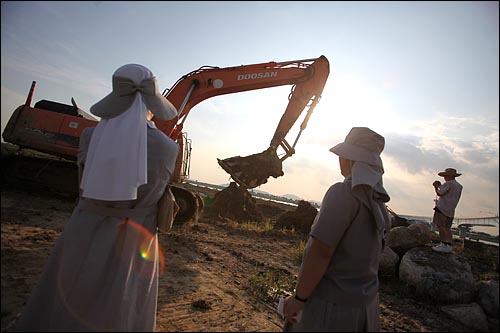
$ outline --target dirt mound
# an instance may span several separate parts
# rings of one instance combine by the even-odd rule
[[[258,209],[256,201],[247,190],[240,187],[235,182],[231,182],[228,187],[218,192],[214,196],[214,202],[212,208],[212,212],[226,218],[239,222],[251,221],[254,222],[260,222],[263,220],[263,216],[259,209]]]
[[[288,211],[294,210],[296,208],[292,206],[286,208],[282,208],[287,206],[282,204],[271,202],[272,201],[266,202],[262,200],[257,200],[258,204],[257,206],[259,210],[263,215],[266,218],[268,218],[273,221],[276,221],[279,216]]]
[[[315,218],[317,213],[317,209],[313,206],[309,202],[304,200],[299,200],[297,208],[293,211],[285,213],[278,218],[275,227],[278,228],[295,229],[295,231],[303,233],[308,233]]]
[[[216,193],[213,197],[214,201],[208,213],[212,215],[217,215],[239,222],[261,222],[266,218],[276,221],[274,227],[276,229],[283,229],[294,230],[301,233],[309,233],[312,224],[317,213],[317,209],[310,203],[304,200],[300,200],[296,208],[284,209],[268,203],[263,203],[253,198],[249,192],[243,187],[238,186],[236,182],[231,182],[228,187]]]

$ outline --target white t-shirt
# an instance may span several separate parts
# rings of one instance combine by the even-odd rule
[[[461,196],[463,186],[454,179],[442,183],[442,185],[438,187],[437,192],[439,196],[437,200],[436,206],[441,212],[443,214],[449,217],[454,217],[455,213],[455,210]]]

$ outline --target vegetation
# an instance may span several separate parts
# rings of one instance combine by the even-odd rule
[[[295,282],[294,277],[281,270],[269,268],[265,270],[255,268],[250,274],[248,281],[248,286],[250,293],[254,295],[258,299],[273,303],[278,302],[280,297],[291,293],[289,291],[291,287],[292,289]]]
[[[302,261],[304,249],[307,242],[306,240],[302,239],[296,246],[289,249],[289,253],[292,261],[295,264],[300,265]]]
[[[274,229],[274,225],[270,219],[266,219],[262,222],[244,222],[239,224],[239,227],[243,230],[259,232],[264,232],[269,231]]]

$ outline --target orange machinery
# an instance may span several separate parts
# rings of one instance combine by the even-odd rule
[[[166,89],[163,94],[178,110],[177,117],[169,121],[154,119],[156,126],[180,145],[180,153],[172,179],[172,189],[181,208],[175,221],[184,222],[189,220],[195,215],[201,199],[181,184],[189,177],[191,143],[183,129],[184,122],[193,107],[204,100],[215,96],[278,86],[288,85],[292,86],[287,107],[279,122],[268,148],[261,153],[245,157],[238,156],[218,161],[221,166],[243,188],[254,188],[266,182],[269,176],[278,177],[282,175],[281,162],[295,153],[295,146],[311,115],[319,100],[329,74],[329,61],[324,55],[317,58],[282,62],[271,62],[222,68],[216,67],[204,66],[181,77],[170,89]],[[80,135],[85,128],[96,126],[98,120],[79,109],[72,98],[72,106],[44,100],[38,102],[32,108],[31,104],[36,82],[33,82],[25,104],[18,107],[14,112],[5,128],[3,135],[4,140],[17,145],[21,148],[27,148],[74,160],[77,154]],[[307,110],[298,135],[291,146],[285,137],[304,110]],[[281,158],[277,156],[277,147],[282,147],[285,153]]]

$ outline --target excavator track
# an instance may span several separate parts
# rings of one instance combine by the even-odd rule
[[[2,143],[2,152],[1,156],[2,170],[2,187],[7,186],[32,191],[47,191],[64,196],[78,198],[78,169],[76,163],[72,161],[48,157],[30,150],[21,150],[12,145]]]
[[[73,161],[60,159],[34,151],[27,149],[20,149],[17,146],[6,143],[2,143],[1,157],[2,167],[2,189],[7,187],[32,192],[38,191],[47,192],[60,196],[77,199],[79,194],[78,183],[78,169],[77,164]],[[181,208],[174,222],[174,226],[184,224],[189,221],[196,221],[200,212],[203,208],[203,201],[200,196],[187,189],[174,185],[172,188],[177,201]]]

